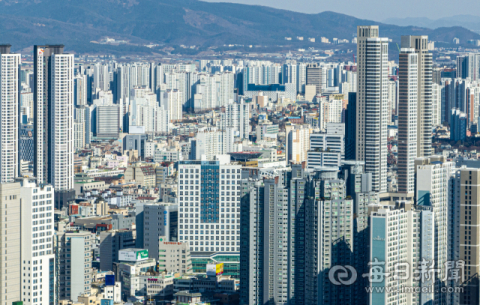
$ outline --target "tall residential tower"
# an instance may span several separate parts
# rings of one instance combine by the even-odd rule
[[[414,193],[415,183],[414,161],[417,155],[417,94],[418,56],[412,48],[402,48],[399,57],[399,93],[398,116],[398,189],[399,193]]]
[[[432,90],[432,55],[428,50],[428,36],[402,36],[402,40],[401,42],[402,48],[412,48],[418,56],[417,83],[417,157],[429,157],[432,153],[432,139],[433,117]]]
[[[387,188],[387,135],[388,113],[388,38],[379,38],[379,30],[378,26],[358,26],[357,33],[357,56],[358,60],[357,73],[358,81],[356,107],[357,111],[356,120],[357,124],[356,133],[356,156],[357,160],[365,162],[365,171],[372,173],[372,180],[373,190],[379,192],[386,192]]]
[[[51,45],[41,46],[35,45],[34,50],[34,130],[36,139],[35,144],[35,158],[34,173],[40,183],[51,183],[56,191],[71,190],[74,182],[73,163],[74,141],[74,80],[74,54],[63,54],[64,45]]]
[[[14,54],[10,53],[10,45],[0,45],[0,183],[12,183],[18,175],[18,170],[19,161],[18,157],[19,135],[19,101],[20,91],[19,80],[21,60],[20,54]]]

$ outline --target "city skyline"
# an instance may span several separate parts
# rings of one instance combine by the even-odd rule
[[[420,33],[402,35],[398,45],[384,32],[381,25],[358,25],[351,40],[321,37],[321,43],[332,47],[321,51],[313,48],[272,52],[255,47],[242,52],[213,48],[199,57],[177,54],[122,56],[66,53],[64,45],[33,45],[34,54],[11,53],[11,45],[0,45],[0,274],[0,302],[4,305],[75,305],[182,304],[201,305],[222,302],[226,305],[273,304],[277,305],[312,304],[394,305],[399,304],[473,305],[480,301],[480,188],[480,60],[480,38],[463,41],[453,36],[448,44]]]

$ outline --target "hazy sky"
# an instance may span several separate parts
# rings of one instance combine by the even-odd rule
[[[431,19],[436,19],[456,15],[465,14],[480,15],[480,0],[373,0],[272,0],[205,0],[212,2],[232,2],[246,4],[261,5],[307,13],[317,13],[325,11],[333,11],[365,19],[380,21],[393,17],[397,18],[414,17],[427,17]]]

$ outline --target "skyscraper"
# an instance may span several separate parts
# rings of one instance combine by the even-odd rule
[[[358,26],[357,33],[357,56],[358,60],[357,73],[358,75],[356,129],[356,159],[365,162],[365,171],[372,173],[372,180],[373,190],[379,192],[386,192],[387,188],[387,135],[388,113],[388,38],[379,38],[379,30],[378,26]]]
[[[40,183],[51,183],[56,191],[69,190],[73,189],[73,180],[74,124],[73,116],[74,108],[74,54],[63,54],[64,45],[49,45],[41,46],[35,45],[34,50],[34,106],[35,110],[34,129],[36,138],[35,147],[36,154],[35,158],[34,173]]]
[[[299,291],[295,291],[297,299],[296,304],[353,304],[354,292],[353,286],[344,285],[336,285],[328,279],[329,270],[336,265],[353,265],[354,238],[353,231],[354,207],[352,198],[347,199],[345,193],[345,181],[338,178],[338,168],[330,168],[317,169],[307,182],[304,205],[297,208],[304,213],[303,229],[300,225],[300,219],[296,218],[297,225],[295,236],[296,261],[295,266],[295,283],[299,277],[305,278],[305,286]],[[303,191],[299,194],[303,200]]]
[[[434,222],[434,213],[427,207],[418,210],[410,208],[406,202],[400,202],[395,206],[379,206],[370,214],[370,254],[369,259],[373,267],[376,262],[384,263],[382,270],[386,273],[391,273],[395,271],[399,274],[398,270],[405,268],[409,275],[420,268],[420,257],[430,262],[433,258],[433,247],[436,236],[433,232]],[[396,278],[392,276],[378,281],[371,281],[371,287],[378,287],[379,290],[374,290],[369,294],[370,304],[384,304],[388,305],[399,304],[433,304],[433,280],[431,276],[421,281],[414,280],[413,276]],[[411,287],[417,285],[423,290],[408,292],[403,291],[400,287]],[[406,262],[410,263],[406,266],[396,265]],[[385,287],[391,287],[396,289],[381,290]],[[391,241],[395,241],[396,246],[392,247]]]
[[[451,201],[449,190],[451,186],[454,168],[454,162],[447,162],[444,157],[433,156],[431,157],[418,158],[415,162],[417,168],[416,173],[417,177],[416,182],[416,190],[417,206],[431,208],[434,215],[434,260],[436,268],[440,269],[436,276],[435,284],[436,292],[434,296],[435,304],[444,304],[446,298],[446,294],[440,292],[440,288],[447,284],[444,280],[446,271],[444,265],[448,259],[448,244],[449,228],[448,224],[451,216],[448,211]]]
[[[401,193],[413,193],[415,185],[414,161],[417,156],[417,86],[418,82],[417,78],[418,72],[418,56],[412,48],[402,48],[399,55],[399,94],[398,117],[398,191]]]
[[[456,185],[458,196],[456,196],[454,205],[458,213],[457,220],[453,229],[457,240],[453,245],[454,256],[451,258],[455,261],[465,261],[464,273],[461,280],[464,290],[456,304],[479,304],[479,282],[478,275],[480,271],[480,260],[478,254],[478,249],[480,245],[479,237],[479,221],[477,217],[480,205],[479,191],[480,169],[476,168],[463,168],[458,170],[456,177],[457,182]]]
[[[241,304],[287,304],[292,302],[294,283],[294,273],[289,263],[294,250],[288,244],[293,241],[288,230],[292,227],[289,222],[289,215],[293,215],[289,210],[288,189],[282,185],[282,180],[275,176],[273,179],[265,179],[262,184],[260,181],[248,183],[248,195],[242,198],[242,202],[241,261]]]
[[[54,195],[54,189],[49,185],[38,185],[34,179],[24,178],[17,179],[21,186],[20,190],[21,206],[21,241],[22,249],[21,253],[22,271],[21,275],[22,281],[22,295],[21,299],[25,304],[46,305],[55,305],[55,253],[53,249],[54,227],[54,205],[53,201]]]
[[[432,137],[433,119],[432,84],[432,71],[433,67],[432,60],[432,55],[428,50],[428,36],[402,36],[402,48],[410,48],[414,49],[418,56],[417,74],[417,157],[429,157],[432,153]]]
[[[19,96],[20,92],[19,79],[19,74],[21,62],[20,54],[14,54],[10,53],[10,45],[0,45],[0,183],[11,183],[18,176],[19,166],[18,150],[19,142],[18,138],[19,134]]]
[[[0,224],[2,228],[0,235],[2,254],[0,257],[0,270],[1,274],[0,279],[1,292],[0,293],[2,305],[10,305],[12,302],[20,300],[21,294],[21,228],[20,221],[21,217],[20,200],[20,183],[9,183],[7,184],[0,184]]]

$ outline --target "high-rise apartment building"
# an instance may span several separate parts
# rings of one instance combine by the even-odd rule
[[[480,54],[472,53],[468,53],[468,54],[457,56],[456,60],[457,64],[457,72],[456,74],[457,78],[467,79],[468,78],[473,81],[480,80]]]
[[[169,121],[175,121],[182,120],[183,116],[182,109],[182,99],[183,93],[176,89],[172,90],[166,90],[161,98],[160,106],[163,106],[164,109],[168,111],[169,117]]]
[[[74,149],[77,150],[81,149],[85,147],[85,122],[80,120],[75,119],[74,122]]]
[[[453,231],[455,231],[454,237],[455,241],[451,250],[455,252],[451,259],[455,262],[464,261],[464,271],[458,275],[461,277],[460,283],[464,290],[456,300],[458,304],[464,305],[471,304],[477,304],[480,302],[479,295],[479,282],[478,275],[480,272],[480,259],[478,253],[480,245],[480,229],[478,216],[480,209],[480,169],[476,168],[462,168],[457,171],[456,179],[456,188],[458,195],[455,199],[455,204],[456,214]],[[454,268],[458,268],[457,264]]]
[[[24,178],[19,178],[20,187],[21,209],[21,259],[22,263],[21,278],[21,288],[22,293],[21,298],[23,304],[40,305],[52,305],[56,304],[55,293],[56,284],[54,240],[54,191],[52,185],[38,185],[34,179]]]
[[[420,267],[422,258],[429,262],[433,261],[435,240],[434,225],[434,213],[428,208],[416,210],[408,206],[407,202],[397,202],[397,206],[379,206],[370,214],[370,252],[369,259],[371,266],[370,277],[374,278],[373,271],[378,265],[384,273],[396,275],[374,280],[369,283],[372,288],[378,289],[369,294],[369,304],[433,304],[434,277],[423,278],[417,281],[414,274]],[[418,286],[421,292],[404,290],[406,288]],[[391,246],[394,240],[396,246]]]
[[[20,196],[21,192],[19,183],[10,183],[6,184],[0,184],[0,224],[2,228],[0,231],[0,240],[2,252],[0,256],[0,288],[0,300],[3,305],[9,305],[22,299],[21,294],[22,286],[32,285],[32,282],[21,283],[22,276],[21,263],[22,252],[21,245],[21,211]]]
[[[295,61],[288,61],[283,65],[282,70],[282,82],[283,84],[290,83],[294,84],[297,89],[297,93],[298,91],[298,85],[297,80],[298,74],[297,69],[297,65]]]
[[[234,138],[235,132],[233,128],[228,128],[228,127],[223,130],[219,130],[216,128],[202,128],[198,130],[196,137],[190,139],[190,152],[189,156],[190,160],[200,160],[204,158],[207,160],[214,160],[215,156],[221,154],[225,154],[238,151],[238,146],[234,142]]]
[[[248,139],[250,130],[250,116],[249,105],[243,102],[243,100],[239,103],[232,103],[225,106],[225,112],[221,114],[220,129],[233,128],[235,131],[235,135],[242,139]]]
[[[388,114],[388,38],[379,38],[379,30],[378,26],[358,26],[357,31],[357,59],[358,57],[357,69],[358,83],[356,105],[356,159],[365,162],[365,171],[372,173],[373,190],[379,192],[387,192],[387,136]]]
[[[448,251],[449,239],[449,205],[452,200],[449,191],[451,187],[455,166],[453,162],[447,162],[444,157],[431,157],[419,158],[415,160],[416,172],[416,192],[417,206],[431,208],[434,215],[434,258],[435,264],[440,270],[436,276],[434,301],[439,304],[443,304],[447,298],[446,294],[440,293],[440,287],[445,286],[445,270],[444,266],[448,259],[449,255]]]
[[[0,45],[0,140],[0,183],[12,183],[19,174],[19,154],[18,150],[19,146],[19,125],[20,121],[19,117],[20,87],[19,79],[20,73],[21,58],[20,54],[14,54],[10,52],[10,45]]]
[[[418,56],[417,57],[418,62],[417,67],[417,157],[429,157],[432,153],[432,139],[433,117],[432,92],[432,76],[433,70],[432,55],[429,51],[428,46],[428,36],[402,36],[402,48],[412,48]]]
[[[414,49],[402,48],[399,55],[399,94],[398,117],[398,157],[397,161],[398,167],[398,192],[403,193],[413,193],[415,186],[415,180],[414,161],[417,156],[417,92],[418,78],[418,55]]]
[[[242,198],[242,204],[241,263],[241,290],[240,304],[264,304],[270,302],[274,304],[288,304],[292,301],[294,285],[294,274],[290,260],[293,259],[293,249],[289,245],[292,237],[289,233],[289,215],[295,214],[289,210],[288,189],[284,186],[278,176],[274,178],[255,182],[247,183],[248,195]]]
[[[101,90],[105,92],[109,90],[109,86],[110,82],[109,79],[108,66],[100,63],[96,63],[93,68],[94,68],[94,77],[93,82],[94,80],[94,85],[93,89],[97,89]]]
[[[179,176],[178,187],[179,241],[188,243],[192,252],[217,252],[240,253],[240,193],[241,165],[222,164],[218,161],[178,161]]]
[[[305,93],[306,77],[306,64],[304,63],[298,63],[297,68],[297,75],[296,79],[297,83],[297,93],[303,94]]]
[[[336,285],[328,279],[329,270],[336,265],[354,265],[354,236],[353,232],[354,224],[354,206],[352,198],[346,199],[345,181],[338,178],[338,168],[323,168],[316,171],[308,180],[305,192],[305,200],[303,205],[298,205],[298,213],[303,212],[304,218],[303,226],[300,226],[300,218],[296,218],[295,243],[295,283],[299,284],[297,278],[305,278],[305,284],[296,286],[301,291],[295,291],[296,297],[296,304],[340,304],[344,302],[348,304],[354,304],[354,286],[344,285]],[[302,237],[304,241],[302,246]]]
[[[378,193],[372,191],[372,173],[364,173],[364,164],[360,161],[345,161],[342,165],[339,177],[345,181],[345,194],[353,199],[354,205],[354,211],[355,217],[353,221],[353,238],[354,242],[353,247],[354,265],[358,275],[368,273],[367,262],[370,254],[368,247],[364,247],[369,243],[369,238],[368,209],[370,205],[378,204],[380,201]],[[354,295],[356,304],[368,304],[368,294],[365,290],[369,283],[366,278],[358,278],[354,285]]]
[[[35,158],[34,173],[40,183],[51,183],[56,191],[72,190],[74,181],[73,163],[74,141],[74,84],[73,79],[74,75],[74,54],[63,54],[64,45],[49,45],[43,46],[35,45],[34,50],[34,101],[35,111],[34,128],[36,140],[35,145]]]
[[[87,231],[72,232],[68,231],[56,235],[56,252],[58,276],[57,280],[59,284],[56,291],[58,294],[56,300],[71,300],[75,302],[81,294],[91,294],[91,285],[93,281],[93,273],[92,264],[93,248],[95,245],[95,235]]]

